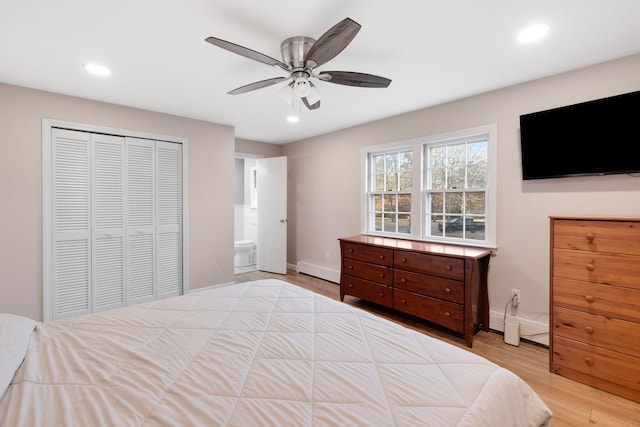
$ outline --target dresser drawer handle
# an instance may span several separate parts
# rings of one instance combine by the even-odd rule
[[[351,283],[350,282],[347,286],[350,288],[353,288],[353,284]]]
[[[451,289],[449,288],[445,288],[444,291],[446,294],[450,294],[451,293]]]
[[[401,278],[401,283],[406,283],[407,279],[406,281],[406,278]]]
[[[451,313],[447,311],[447,312],[444,313],[445,317],[451,317]]]
[[[592,295],[586,295],[584,298],[586,302],[591,303],[592,303],[596,300],[595,299]]]
[[[451,271],[452,270],[452,266],[451,265],[448,265],[444,268],[448,271]]]
[[[353,266],[351,265],[349,265],[348,268],[349,270],[353,270]]]
[[[595,238],[595,235],[592,233],[587,233],[585,236],[585,237],[591,245],[591,242],[592,244]]]
[[[349,254],[350,253],[353,253],[354,252],[353,249],[348,249]]]
[[[589,366],[593,366],[594,364],[594,362],[592,358],[588,357],[585,358],[585,363]]]
[[[379,296],[382,298],[386,295],[382,292],[380,292]]]
[[[380,273],[379,276],[380,278],[384,278],[385,277],[384,273]]]
[[[401,299],[401,303],[404,305],[406,305],[406,300],[405,299]]]
[[[586,268],[589,272],[593,272],[595,270],[595,266],[591,263],[590,263],[585,266]]]
[[[587,333],[590,335],[594,333],[594,331],[593,327],[589,326],[588,326],[585,328]]]
[[[379,254],[379,259],[382,260],[386,257],[385,256],[381,254],[380,256]]]
[[[402,258],[401,261],[402,263],[406,263],[407,261],[407,259],[406,258]]]

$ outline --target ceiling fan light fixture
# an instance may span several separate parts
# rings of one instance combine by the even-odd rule
[[[292,86],[289,84],[284,86],[278,91],[278,95],[281,100],[285,103],[289,105],[293,104],[294,95]]]
[[[318,89],[313,85],[311,85],[309,93],[306,97],[308,103],[311,105],[315,104],[320,101],[321,98]]]
[[[293,91],[294,95],[300,98],[307,97],[311,91],[311,87],[310,83],[306,77],[299,77],[294,80],[293,85]]]

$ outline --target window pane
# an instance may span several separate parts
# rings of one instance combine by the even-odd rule
[[[467,188],[483,188],[487,186],[487,167],[488,145],[488,141],[485,140],[468,144],[468,152],[467,177],[468,183]]]
[[[374,230],[377,231],[382,231],[382,214],[380,213],[376,213],[375,216],[375,226]]]
[[[394,214],[384,214],[384,231],[389,232],[395,232],[396,230],[396,215]]]
[[[401,172],[400,177],[400,183],[399,190],[402,191],[411,191],[412,188],[412,184],[413,176],[412,172]]]
[[[467,225],[466,229],[465,238],[475,240],[485,240],[485,217],[475,217],[473,218],[467,218]]]
[[[430,196],[430,211],[435,214],[438,213],[443,213],[444,211],[444,194],[442,193],[431,193]]]
[[[403,152],[399,153],[399,169],[397,169],[401,172],[411,172],[412,168],[412,153],[413,152],[409,151],[407,152]]]
[[[408,214],[398,214],[397,227],[398,225],[398,232],[403,233],[410,234],[411,230],[411,226],[410,215]]]
[[[374,154],[373,159],[374,170],[376,174],[382,174],[385,172],[384,165],[384,156],[382,155],[375,155]]]
[[[446,193],[444,198],[445,202],[445,214],[459,214],[463,212],[463,193]]]
[[[465,167],[456,167],[454,168],[448,168],[447,189],[461,189],[465,188]]]
[[[465,196],[465,212],[468,214],[485,214],[485,192],[467,192]]]
[[[411,212],[411,195],[409,194],[402,194],[398,195],[398,212]]]
[[[431,177],[430,189],[445,189],[446,154],[445,147],[435,147],[430,149],[428,147],[425,157],[430,158],[431,162],[431,167],[430,171]]]
[[[387,212],[395,212],[397,211],[396,206],[396,196],[394,195],[385,195],[384,198],[384,211]]]
[[[374,191],[383,191],[385,190],[384,179],[385,175],[383,174],[377,174],[375,177],[375,187]]]
[[[385,171],[388,172],[397,172],[398,170],[398,158],[397,153],[390,153],[385,155]]]
[[[398,174],[394,172],[388,172],[386,175],[386,191],[397,191],[398,189]]]
[[[382,195],[378,195],[380,194],[372,196],[374,197],[374,209],[376,212],[380,212],[384,209],[381,208],[383,207],[382,202]]]

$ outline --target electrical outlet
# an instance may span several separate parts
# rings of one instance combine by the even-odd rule
[[[512,294],[511,292],[512,298],[511,296],[512,306],[514,307],[518,307],[518,306],[521,301],[520,290],[518,289],[512,289]]]

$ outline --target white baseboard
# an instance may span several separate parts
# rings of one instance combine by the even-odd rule
[[[340,283],[340,271],[339,271],[325,267],[315,265],[305,262],[298,262],[296,270],[297,272],[320,278],[334,283]]]
[[[549,325],[546,323],[531,320],[516,316],[512,316],[520,322],[520,338],[547,346],[549,345]],[[496,330],[504,333],[504,313],[502,312],[491,310],[490,313],[490,329]]]

